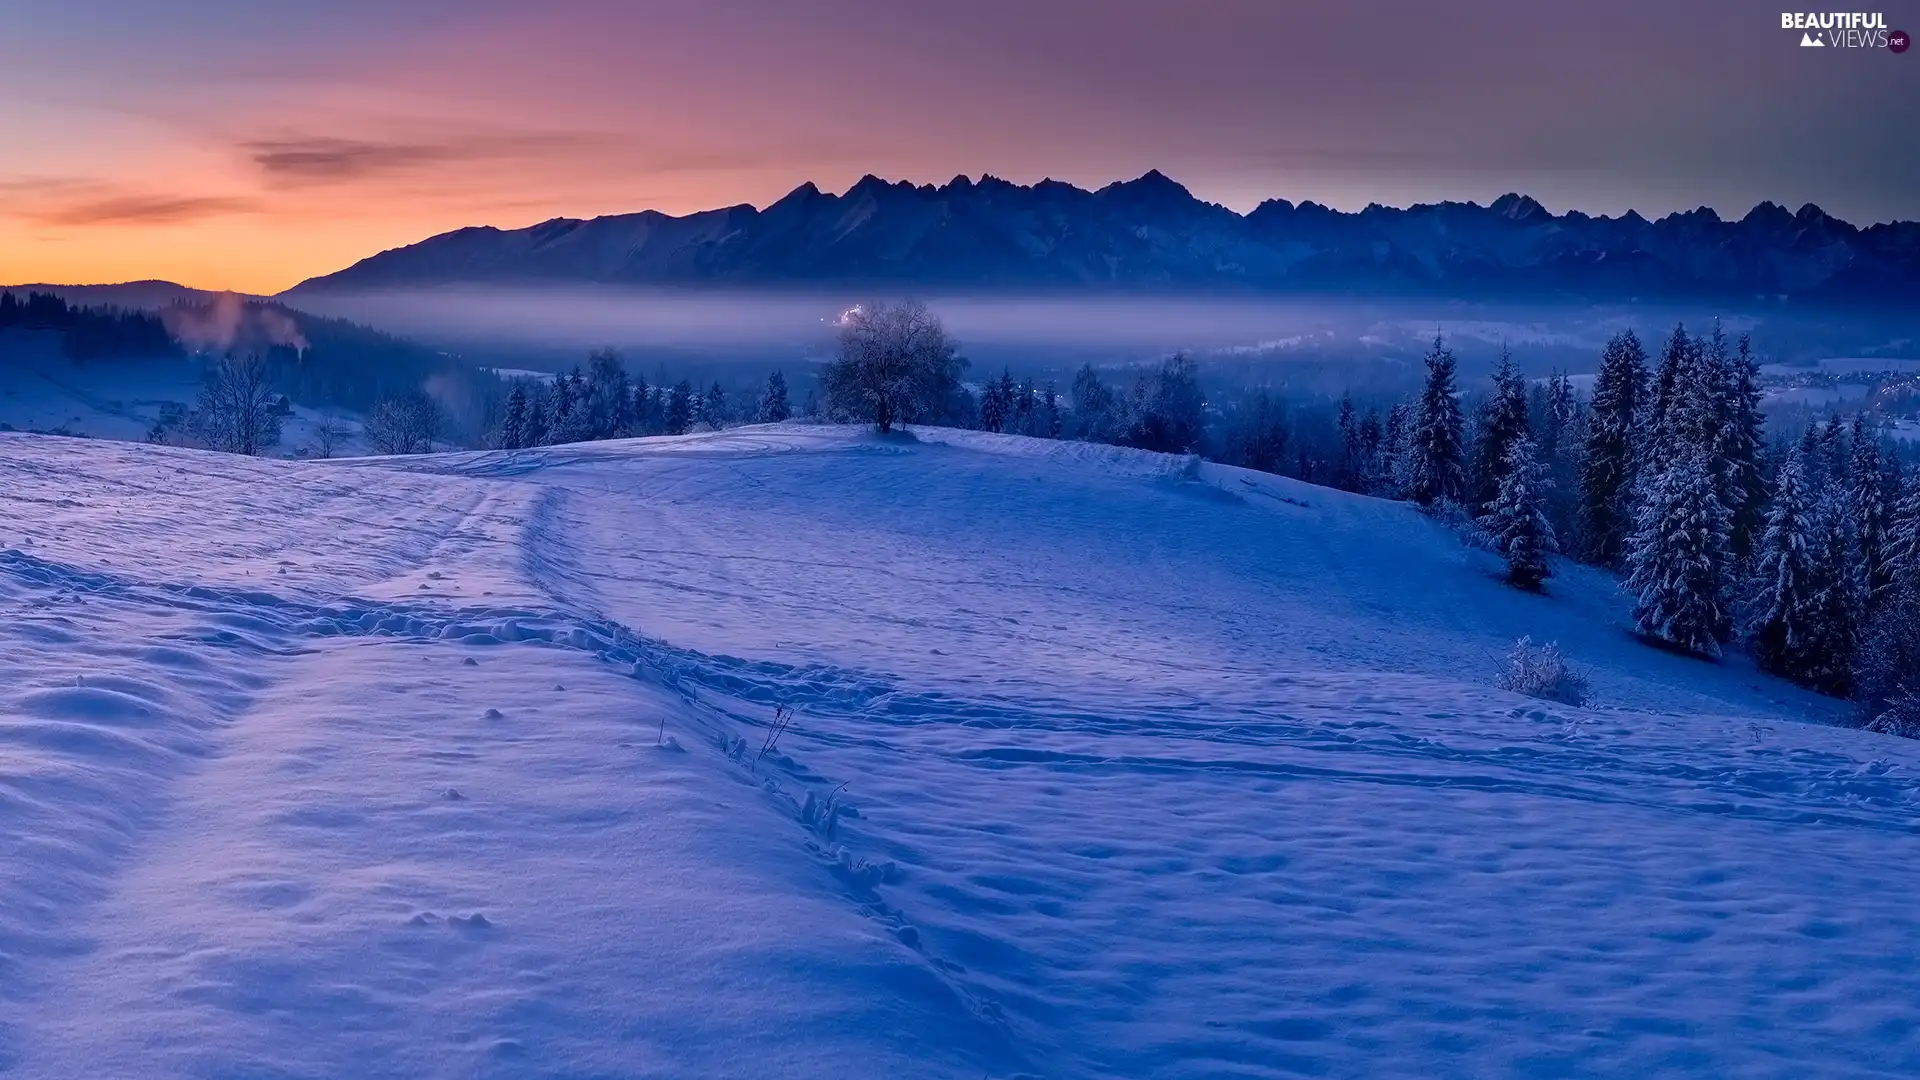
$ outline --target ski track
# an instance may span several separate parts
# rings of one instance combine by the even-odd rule
[[[0,875],[0,1003],[37,1021],[0,1020],[0,1065],[34,1077],[148,1068],[153,1075],[321,1075],[358,1061],[369,1075],[735,1075],[746,1060],[772,1075],[1088,1076],[1501,1075],[1901,1076],[1920,1072],[1913,865],[1916,760],[1907,743],[1797,722],[1822,706],[1768,681],[1639,649],[1617,632],[1617,598],[1574,569],[1551,605],[1501,591],[1458,544],[1397,506],[1110,449],[943,432],[910,445],[786,427],[548,451],[285,467],[120,447],[103,464],[48,440],[9,440],[1,465],[32,549],[0,552],[0,593],[15,616],[0,764],[0,861],[55,872]],[[1565,709],[1489,689],[1497,648],[1520,632],[1559,640],[1593,669],[1603,708]],[[624,828],[692,804],[673,851],[715,881],[665,888],[630,861],[652,849]],[[179,530],[181,487],[259,510],[243,529]],[[581,897],[475,886],[475,862],[566,884],[608,878]],[[626,858],[609,863],[541,843],[584,813]],[[559,706],[540,693],[556,672],[597,704],[530,732],[517,719]],[[689,917],[771,878],[787,890],[775,933],[750,905]],[[558,919],[557,901],[602,933],[585,949],[521,927]],[[478,784],[509,794],[520,815],[464,827]],[[155,999],[226,1022],[166,1033]],[[775,704],[798,713],[775,752],[759,752]],[[256,806],[262,774],[315,776]],[[495,718],[458,683],[477,661]],[[350,767],[369,751],[400,764],[376,777]],[[691,752],[656,751],[654,722]],[[322,732],[298,702],[326,702]],[[205,902],[152,910],[178,892]]]

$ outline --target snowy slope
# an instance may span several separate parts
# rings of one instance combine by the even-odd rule
[[[889,441],[846,430],[782,426],[532,451],[298,464],[18,435],[0,443],[0,1047],[0,1070],[17,1076],[374,1076],[1905,1076],[1918,1070],[1915,744],[1824,725],[1834,707],[1732,664],[1708,665],[1637,646],[1609,582],[1568,566],[1543,599],[1503,588],[1487,559],[1403,507],[1254,474],[1122,450],[941,430]],[[1594,678],[1598,708],[1551,706],[1491,688],[1500,653],[1519,634],[1558,641]],[[795,709],[794,726],[760,756],[775,706]]]
[[[167,407],[189,410],[198,398],[202,381],[200,362],[192,359],[92,360],[77,363],[60,354],[60,337],[52,333],[0,332],[0,426],[0,430],[59,432],[83,437],[142,442]],[[318,410],[297,406],[283,420],[280,440],[271,450],[272,457],[310,456],[325,416]],[[370,452],[357,421],[349,414],[336,410],[334,456]]]

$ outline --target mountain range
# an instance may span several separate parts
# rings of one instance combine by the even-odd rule
[[[764,209],[741,205],[678,216],[650,211],[585,219],[557,218],[523,229],[468,227],[382,253],[289,290],[294,295],[469,284],[578,284],[731,287],[879,286],[963,290],[1157,291],[1187,293],[1437,295],[1490,299],[1775,298],[1879,304],[1920,300],[1920,222],[1898,222],[1859,228],[1808,203],[1796,212],[1766,201],[1735,221],[1704,208],[1651,220],[1631,211],[1619,217],[1551,213],[1531,197],[1508,193],[1486,206],[1462,201],[1341,212],[1314,202],[1265,201],[1245,215],[1201,199],[1158,171],[1091,191],[1050,179],[1031,185],[961,176],[940,187],[866,177],[838,196],[807,182]]]

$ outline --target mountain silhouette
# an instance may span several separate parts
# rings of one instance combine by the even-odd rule
[[[1619,217],[1551,212],[1529,196],[1508,193],[1491,203],[1449,202],[1343,212],[1312,202],[1266,201],[1244,215],[1198,198],[1158,170],[1092,191],[1054,180],[1021,186],[990,176],[919,186],[867,176],[838,196],[807,182],[763,209],[740,205],[674,217],[654,210],[585,220],[557,218],[524,229],[465,228],[379,254],[289,290],[294,295],[469,284],[577,284],[784,288],[864,286],[954,291],[1033,290],[1264,294],[1424,294],[1486,299],[1756,297],[1863,303],[1910,302],[1920,295],[1920,223],[1902,222],[1859,228],[1808,204],[1793,212],[1767,201],[1736,221],[1704,208],[1650,220],[1630,211]]]

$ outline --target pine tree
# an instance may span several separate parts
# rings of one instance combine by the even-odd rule
[[[1083,364],[1076,374],[1070,389],[1077,438],[1100,442],[1112,442],[1118,423],[1115,395],[1099,378],[1097,373],[1090,364]]]
[[[1460,499],[1462,492],[1462,416],[1455,394],[1456,360],[1437,335],[1425,358],[1427,377],[1422,394],[1417,405],[1409,438],[1409,496],[1424,508],[1443,502]]]
[[[1715,657],[1732,629],[1727,595],[1728,577],[1724,563],[1730,521],[1704,454],[1696,453],[1674,461],[1646,484],[1646,497],[1629,549],[1627,590],[1636,597],[1634,617],[1640,632],[1680,648]]]
[[[1863,601],[1870,610],[1887,597],[1893,581],[1888,555],[1890,521],[1892,514],[1881,447],[1877,434],[1867,428],[1863,414],[1858,414],[1853,424],[1851,442],[1849,505],[1852,532],[1858,547],[1858,569]]]
[[[1498,495],[1510,450],[1517,442],[1530,437],[1526,383],[1514,367],[1510,351],[1503,347],[1498,368],[1494,376],[1494,391],[1483,409],[1468,480],[1468,500],[1470,511],[1482,515]]]
[[[657,428],[656,406],[653,390],[644,375],[636,374],[633,378],[632,398],[629,411],[632,418],[633,432],[638,435],[647,435],[654,434]]]
[[[1037,403],[1035,390],[1031,378],[1022,378],[1019,383],[1014,395],[1013,421],[1012,429],[1016,434],[1031,435],[1035,434],[1034,427]]]
[[[1551,429],[1556,441],[1554,449],[1558,450],[1558,442],[1575,423],[1579,414],[1579,402],[1570,377],[1566,372],[1556,370],[1550,378],[1547,390],[1549,413],[1552,419]]]
[[[1908,590],[1920,598],[1920,469],[1915,469],[1908,477],[1899,499],[1891,515],[1885,560],[1894,588]]]
[[[715,380],[701,401],[699,411],[701,421],[716,429],[724,428],[730,421],[731,416],[724,390],[719,382]]]
[[[550,390],[538,382],[528,383],[524,433],[521,446],[536,447],[548,445],[550,432],[548,424]]]
[[[1759,533],[1766,520],[1767,486],[1762,461],[1766,441],[1758,365],[1748,335],[1742,335],[1727,369],[1728,416],[1721,447],[1727,459],[1727,483],[1732,502],[1730,546],[1738,566],[1751,565]]]
[[[683,378],[673,387],[668,396],[665,408],[665,425],[667,434],[674,435],[685,434],[693,422],[693,391],[689,381]]]
[[[1802,461],[1795,455],[1782,464],[1764,532],[1759,540],[1757,573],[1759,613],[1747,630],[1752,650],[1760,669],[1798,681],[1811,679],[1815,666],[1813,654],[1818,645],[1816,628],[1819,585],[1810,536],[1813,508]]]
[[[1050,381],[1046,384],[1044,392],[1044,407],[1045,437],[1052,439],[1060,439],[1063,431],[1063,420],[1058,392],[1054,383]]]
[[[788,419],[791,414],[791,409],[788,402],[788,388],[782,371],[776,370],[770,374],[759,410],[759,419],[763,422],[779,422]]]
[[[1378,492],[1384,481],[1383,454],[1386,444],[1386,437],[1383,423],[1377,406],[1371,406],[1360,424],[1361,455],[1358,490],[1367,493]]]
[[[1817,440],[1820,459],[1819,470],[1823,483],[1820,490],[1828,490],[1833,487],[1850,486],[1849,466],[1850,457],[1845,428],[1839,414],[1834,414],[1819,432]]]
[[[1850,689],[1854,653],[1860,625],[1861,591],[1856,549],[1844,498],[1829,498],[1821,508],[1816,533],[1814,614],[1805,683],[1828,694],[1845,695]]]
[[[1359,421],[1350,394],[1344,394],[1340,402],[1336,419],[1336,428],[1341,442],[1341,457],[1335,473],[1335,485],[1345,490],[1356,491],[1362,490],[1363,454]]]
[[[994,432],[1004,432],[1011,424],[1013,404],[1012,398],[1013,382],[1010,372],[1004,372],[1000,379],[989,379],[982,389],[980,405],[980,423],[983,430]]]
[[[583,438],[581,418],[582,409],[579,402],[578,369],[571,373],[563,373],[557,377],[548,396],[548,413],[546,423],[549,437],[556,445],[579,441]]]
[[[519,449],[528,446],[527,431],[528,399],[524,382],[516,380],[510,393],[505,408],[498,442],[502,449]]]
[[[1697,345],[1681,325],[1677,325],[1667,342],[1654,375],[1649,398],[1641,418],[1641,430],[1636,441],[1641,455],[1636,467],[1649,475],[1665,469],[1671,460],[1686,454],[1678,449],[1678,424],[1674,415],[1678,403],[1693,383]]]
[[[604,439],[618,437],[627,433],[631,426],[630,378],[616,354],[610,350],[599,350],[590,355],[586,378],[580,385],[581,406],[583,413],[579,427],[583,439]]]
[[[1690,363],[1683,369],[1668,408],[1666,430],[1670,451],[1675,457],[1704,454],[1719,491],[1722,503],[1731,515],[1736,505],[1729,470],[1734,412],[1731,389],[1731,359],[1724,334],[1717,321],[1710,336],[1692,339]]]
[[[1533,442],[1524,437],[1513,443],[1503,466],[1500,489],[1480,523],[1492,540],[1494,550],[1503,555],[1507,565],[1507,581],[1519,588],[1536,592],[1551,572],[1547,556],[1558,549],[1552,528],[1544,513],[1545,494],[1549,484],[1544,469],[1535,458]]]

